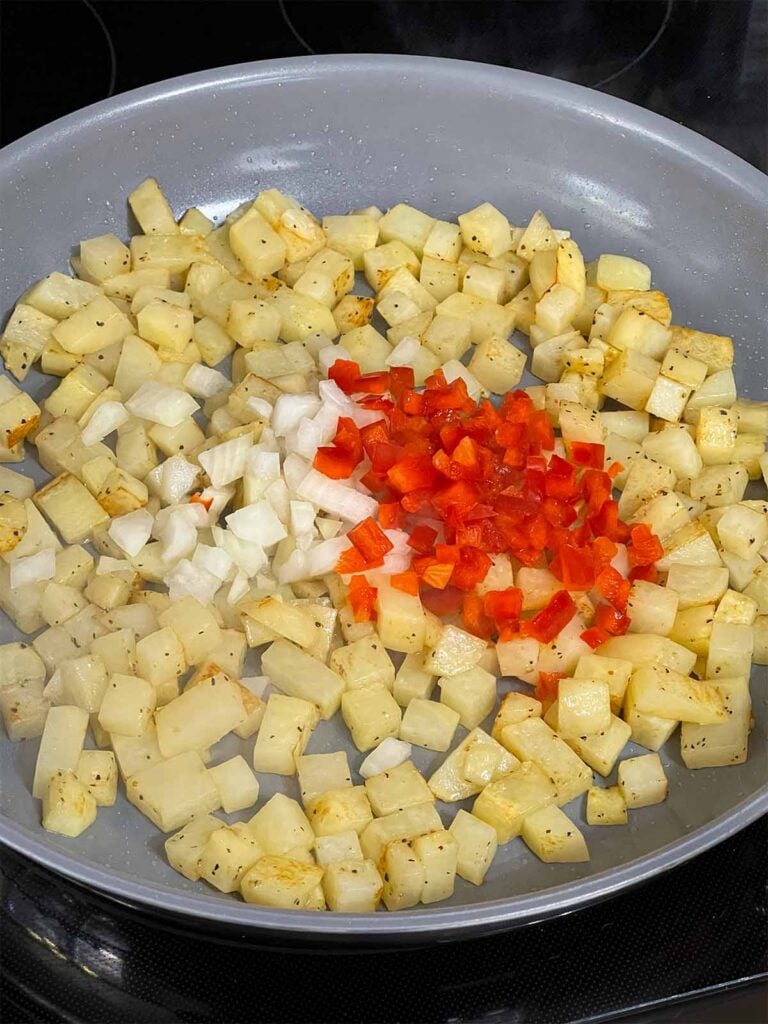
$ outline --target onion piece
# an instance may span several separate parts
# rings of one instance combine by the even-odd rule
[[[379,504],[372,498],[362,494],[355,490],[312,469],[307,474],[295,490],[298,497],[311,501],[315,505],[349,522],[358,523],[370,516],[374,516]]]
[[[345,535],[322,541],[313,547],[306,553],[308,578],[322,576],[334,571],[337,563],[342,554],[350,548],[351,544]]]
[[[192,564],[199,568],[204,569],[222,581],[226,580],[233,566],[232,558],[227,552],[220,548],[213,546],[198,543],[192,559]]]
[[[199,461],[214,487],[223,487],[242,477],[245,471],[249,452],[252,446],[251,436],[242,435],[223,442],[199,454]]]
[[[249,578],[254,576],[268,565],[267,555],[260,544],[241,540],[230,531],[214,526],[212,532],[214,543],[228,553],[239,570]]]
[[[389,356],[385,360],[387,366],[391,367],[406,366],[412,366],[416,359],[421,349],[421,344],[418,338],[411,336],[405,336],[393,349]]]
[[[177,427],[199,410],[198,403],[184,390],[170,386],[158,381],[145,381],[125,404],[129,412],[134,416],[172,428]]]
[[[108,535],[125,553],[132,557],[136,556],[150,539],[154,522],[153,516],[146,509],[142,508],[111,520],[108,531]]]
[[[127,572],[135,577],[135,571],[129,562],[124,559],[119,559],[108,556],[100,556],[95,568],[95,575],[99,576]]]
[[[81,435],[81,441],[87,448],[99,442],[116,430],[131,417],[123,403],[116,401],[106,401],[97,407],[83,429]]]
[[[314,506],[310,502],[298,500],[290,500],[290,525],[292,533],[296,536],[303,534],[313,534],[315,530],[315,513]]]
[[[360,765],[359,772],[362,778],[367,779],[386,771],[394,768],[408,760],[411,756],[412,748],[411,744],[393,737],[388,737],[369,753]]]
[[[278,582],[282,585],[300,581],[307,578],[307,553],[297,548],[288,557],[279,567],[277,571]]]
[[[206,605],[212,602],[216,593],[221,585],[221,580],[204,568],[195,565],[186,558],[183,558],[165,575],[171,601],[176,601],[186,596],[195,597],[201,604]]]
[[[465,382],[469,396],[476,401],[482,396],[484,389],[476,377],[456,358],[445,363],[442,367],[443,372],[447,383],[451,383],[460,377]]]
[[[46,548],[41,551],[32,555],[15,559],[10,565],[10,586],[12,590],[30,584],[51,579],[56,574],[56,557],[54,548]]]
[[[274,405],[271,421],[272,428],[276,437],[284,437],[296,427],[302,419],[314,416],[321,407],[321,401],[319,397],[310,393],[284,394],[279,396]]]
[[[197,363],[191,365],[183,380],[184,387],[193,395],[200,398],[207,399],[228,391],[232,389],[232,381],[219,371],[201,364]]]
[[[238,570],[227,594],[227,603],[233,605],[238,603],[248,593],[249,587],[248,577],[243,572]]]
[[[260,544],[264,548],[270,547],[288,536],[287,530],[268,501],[264,500],[251,505],[246,506],[227,516],[226,521],[227,526],[234,536],[243,541]]]

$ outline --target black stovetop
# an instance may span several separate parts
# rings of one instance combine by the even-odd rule
[[[0,852],[0,1011],[5,1022],[242,1022],[480,1022],[543,1024],[604,1020],[627,1014],[636,1022],[764,1022],[767,924],[766,877],[767,822],[762,820],[701,857],[640,888],[594,907],[504,935],[414,950],[323,954],[261,946],[236,932],[213,938],[93,895],[8,852]],[[588,85],[647,107],[708,136],[764,170],[768,165],[766,114],[768,4],[759,0],[687,0],[503,2],[354,2],[123,0],[2,0],[0,11],[3,56],[0,129],[4,143],[75,109],[139,85],[200,69],[264,58],[328,52],[388,52],[450,56],[522,68]]]

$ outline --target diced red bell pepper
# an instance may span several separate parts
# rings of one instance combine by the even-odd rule
[[[471,591],[485,578],[492,563],[488,555],[477,547],[464,547],[460,549],[461,554],[459,564],[455,566],[452,581],[455,586],[464,591]]]
[[[547,495],[564,500],[574,500],[578,495],[578,484],[574,467],[559,456],[553,455],[550,460],[545,479],[545,490]]]
[[[624,471],[625,468],[623,464],[617,461],[615,461],[608,467],[606,471],[611,479],[613,480]]]
[[[663,547],[659,539],[645,523],[631,527],[630,534],[631,539],[628,549],[629,562],[631,566],[640,566],[651,565],[663,556]]]
[[[408,541],[408,546],[421,554],[429,554],[432,550],[438,535],[437,531],[433,528],[425,524],[419,524],[411,531]]]
[[[618,551],[617,545],[606,537],[601,536],[594,539],[591,544],[594,565],[596,576],[612,562]]]
[[[421,574],[421,578],[424,584],[435,589],[442,590],[450,583],[455,567],[453,563],[442,563],[433,558],[430,565],[424,568]]]
[[[386,413],[391,413],[394,408],[394,403],[389,399],[382,396],[374,395],[367,395],[355,401],[362,408],[372,411],[382,411]]]
[[[487,591],[483,597],[483,609],[487,617],[493,619],[499,626],[510,621],[519,619],[522,610],[523,594],[518,587],[510,587],[502,591]]]
[[[364,450],[370,457],[372,448],[379,443],[389,443],[390,439],[390,429],[389,424],[386,419],[382,418],[360,428],[360,434]]]
[[[390,368],[389,375],[390,380],[389,387],[390,393],[394,399],[398,400],[408,391],[413,389],[415,384],[415,377],[413,367],[399,366]]]
[[[565,673],[555,672],[550,673],[544,672],[540,672],[534,693],[536,699],[548,706],[555,702],[558,698],[559,683],[560,679],[565,678]]]
[[[441,489],[432,496],[432,505],[442,518],[455,525],[461,525],[478,503],[478,489],[476,485],[468,481],[460,480]]]
[[[350,360],[336,360],[329,368],[328,373],[328,377],[336,383],[339,388],[347,394],[351,394],[355,392],[357,382],[360,376],[361,371],[358,363]]]
[[[355,458],[353,454],[344,451],[336,447],[319,447],[313,461],[313,467],[326,476],[332,479],[344,479],[349,478],[357,466],[360,460]]]
[[[612,499],[603,503],[598,512],[587,520],[590,528],[595,536],[605,536],[614,541],[621,543],[626,541],[629,537],[629,527],[618,517],[618,503]]]
[[[406,390],[399,399],[400,409],[408,415],[420,416],[423,412],[424,404],[423,396],[419,393],[412,390]]]
[[[659,573],[654,565],[648,565],[646,566],[635,566],[630,570],[628,579],[632,582],[639,580],[651,583],[658,584],[660,578]]]
[[[570,545],[564,545],[559,550],[557,554],[550,564],[550,570],[563,584],[570,591],[586,591],[591,589],[595,583],[594,565],[592,551],[587,547],[577,547]]]
[[[370,568],[369,564],[357,548],[353,546],[342,553],[335,567],[336,572],[342,575],[348,575],[363,572]]]
[[[611,476],[601,471],[588,469],[583,473],[581,483],[581,490],[587,505],[588,514],[593,515],[598,513],[605,502],[611,500],[612,490]]]
[[[462,606],[462,622],[465,629],[474,635],[486,639],[492,637],[496,631],[493,623],[484,612],[483,600],[478,594],[470,593],[465,595]]]
[[[580,634],[580,638],[594,650],[611,638],[611,634],[599,627],[592,626]]]
[[[545,607],[523,625],[526,634],[534,637],[542,643],[549,643],[556,638],[561,631],[571,620],[577,612],[577,607],[567,591],[563,590],[557,592]]]
[[[625,634],[630,624],[630,619],[625,613],[610,605],[606,604],[602,604],[597,607],[595,615],[595,625],[600,629],[604,630],[612,636],[617,636]]]
[[[202,505],[206,511],[209,511],[213,503],[213,498],[204,498],[201,492],[194,492],[189,498],[189,503]]]
[[[572,441],[570,444],[570,455],[572,460],[575,465],[596,470],[602,470],[604,464],[605,450],[605,445],[579,441]]]
[[[360,375],[356,382],[356,391],[370,395],[384,395],[390,390],[391,377],[389,372],[383,371],[378,371]]]
[[[349,417],[340,417],[338,421],[336,433],[333,439],[333,443],[337,448],[354,456],[359,461],[362,456],[363,450],[363,446],[361,432],[354,420]]]
[[[441,617],[458,612],[462,605],[463,596],[462,592],[451,586],[446,587],[443,591],[426,586],[423,586],[421,590],[422,603],[426,609],[436,615]]]
[[[380,502],[378,514],[379,522],[383,529],[398,529],[402,527],[404,517],[402,508],[398,502]]]
[[[630,584],[613,566],[607,565],[598,575],[595,581],[596,588],[599,594],[622,612],[626,609],[630,591]]]
[[[404,572],[392,575],[390,579],[392,587],[414,596],[419,595],[419,578],[415,571],[408,570]]]
[[[348,599],[356,621],[370,621],[375,619],[375,602],[377,594],[377,589],[369,584],[364,576],[353,576],[349,585]]]
[[[377,522],[369,517],[347,532],[348,538],[368,563],[381,558],[393,549],[393,543],[385,534]]]
[[[402,494],[406,494],[412,491],[430,486],[434,483],[436,476],[436,471],[430,459],[421,455],[406,455],[401,458],[388,470],[387,475],[389,482]]]

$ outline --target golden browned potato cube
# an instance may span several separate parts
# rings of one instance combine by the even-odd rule
[[[375,685],[344,692],[341,702],[342,716],[352,736],[353,741],[360,752],[370,750],[388,736],[397,736],[401,725],[401,713],[400,708],[385,685]]]
[[[169,832],[179,828],[196,815],[206,814],[217,809],[220,804],[219,794],[198,751],[190,750],[139,770],[126,781],[126,797],[163,832]]]
[[[327,791],[306,801],[306,813],[316,835],[327,836],[352,830],[359,834],[363,831],[373,817],[367,793],[367,788],[360,786],[346,786],[339,789]]]
[[[589,855],[583,835],[572,821],[557,806],[549,805],[526,815],[522,829],[522,837],[527,846],[545,863],[575,863],[588,861]]]
[[[456,871],[459,876],[475,885],[481,885],[497,851],[498,841],[495,828],[461,808],[452,822],[449,830],[457,845],[457,864]]]
[[[75,773],[80,782],[85,786],[94,798],[98,806],[111,806],[115,803],[117,790],[118,772],[114,753],[110,750],[82,750],[75,769]]]
[[[281,793],[277,793],[249,820],[248,826],[260,847],[270,854],[284,854],[288,851],[300,848],[307,851],[313,847],[315,837],[309,820],[297,802]]]
[[[52,775],[43,797],[42,825],[48,831],[74,838],[81,834],[96,819],[97,807],[95,798],[72,771],[58,771]]]
[[[435,798],[423,777],[409,760],[397,766],[373,776],[365,780],[365,787],[373,812],[378,816],[388,815],[412,806],[425,803]]]
[[[357,913],[372,912],[376,910],[380,902],[383,886],[382,878],[372,860],[334,860],[326,865],[322,883],[325,899],[330,910],[345,913]]]
[[[324,872],[321,867],[278,856],[266,856],[258,860],[246,873],[240,882],[240,891],[245,902],[286,909],[312,909],[312,903],[316,898],[315,890],[322,880]]]
[[[638,808],[660,803],[666,799],[668,792],[668,782],[658,753],[651,753],[623,760],[618,766],[618,786],[622,793],[628,808]]]
[[[622,790],[617,786],[605,788],[592,787],[588,792],[587,797],[586,815],[587,823],[592,826],[626,825],[628,820],[627,807]]]

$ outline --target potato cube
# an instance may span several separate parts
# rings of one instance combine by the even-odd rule
[[[446,676],[455,675],[475,666],[485,652],[486,641],[451,625],[445,625],[436,644],[423,661],[425,670],[437,675]]]
[[[347,690],[353,690],[373,686],[382,686],[392,690],[395,676],[395,670],[392,661],[380,640],[375,637],[364,637],[347,646],[338,648],[331,654],[330,667],[345,681]]]
[[[574,671],[574,677],[601,680],[608,684],[612,712],[617,713],[621,708],[624,696],[633,668],[631,661],[607,657],[597,654],[582,655]]]
[[[125,779],[130,777],[142,769],[161,762],[163,758],[158,745],[155,726],[153,720],[143,735],[138,737],[128,737],[115,734],[109,738],[117,759],[121,777]]]
[[[128,198],[129,205],[144,234],[159,234],[164,235],[178,233],[179,230],[168,202],[155,179],[147,178],[131,192]]]
[[[188,669],[183,647],[175,632],[169,626],[152,631],[136,641],[136,665],[139,675],[158,688],[170,680],[174,681]]]
[[[288,851],[297,848],[310,851],[314,843],[314,834],[308,818],[297,802],[281,793],[277,793],[249,820],[248,826],[259,846],[269,854],[284,854]]]
[[[257,210],[253,208],[231,225],[228,234],[229,244],[234,254],[254,277],[264,277],[280,269],[286,261],[286,243]]]
[[[91,713],[98,712],[107,688],[107,675],[104,663],[97,655],[88,655],[77,658],[72,658],[61,665],[61,674],[63,703],[75,705]]]
[[[387,649],[405,653],[412,653],[422,650],[425,644],[426,624],[424,610],[418,595],[411,595],[390,586],[379,585],[377,589],[376,607],[377,615],[376,628],[382,643]],[[385,684],[391,687],[391,680]]]
[[[378,226],[382,242],[398,241],[409,247],[417,256],[421,256],[426,242],[435,224],[434,218],[406,204],[401,203],[391,208],[378,222]]]
[[[545,772],[555,785],[558,805],[565,804],[587,790],[593,781],[592,772],[567,744],[540,718],[529,718],[519,723],[505,726],[501,733],[501,743],[523,762],[531,761]]]
[[[527,762],[511,773],[485,787],[475,801],[472,810],[472,814],[493,827],[496,832],[498,843],[504,844],[521,833],[525,816],[556,801],[556,788],[547,774],[531,762]]]
[[[749,559],[759,552],[768,539],[768,515],[757,511],[742,504],[729,506],[718,520],[716,528],[720,543],[728,551],[743,559]]]
[[[77,837],[96,819],[97,807],[95,798],[72,771],[57,770],[51,777],[43,796],[42,824],[46,830],[70,837]]]
[[[650,288],[651,280],[651,269],[643,263],[630,257],[610,254],[603,254],[598,258],[595,276],[596,285],[607,291],[630,289],[640,291],[646,291]]]
[[[462,283],[462,291],[467,294],[474,295],[492,302],[500,304],[506,300],[507,276],[503,270],[478,263],[473,263],[465,272]],[[458,282],[458,266],[455,271]],[[422,264],[422,278],[424,273],[424,268]]]
[[[679,599],[675,590],[639,580],[632,583],[627,608],[627,614],[631,619],[629,631],[640,633],[655,633],[659,635],[667,635],[671,632],[678,609]]]
[[[702,361],[707,365],[710,374],[728,369],[733,363],[733,343],[731,338],[702,332],[694,329],[677,326],[672,326],[672,345],[689,357]]]
[[[112,676],[106,688],[99,712],[98,722],[106,732],[129,736],[140,736],[145,732],[154,709],[156,700],[154,687],[147,681],[138,677],[118,674]],[[181,752],[173,748],[171,754]]]
[[[690,488],[691,499],[704,502],[709,508],[718,508],[742,501],[749,479],[746,467],[739,465],[722,465],[708,467],[702,471],[691,473]],[[704,464],[700,462],[700,467]]]
[[[732,679],[719,679],[715,686],[723,700],[728,716],[725,722],[715,725],[698,725],[683,723],[681,730],[681,756],[687,768],[716,767],[742,763],[746,761],[751,718],[751,705],[748,678],[743,676]]]
[[[190,750],[141,769],[128,779],[126,785],[126,797],[162,831],[169,832],[179,828],[196,815],[209,813],[219,807],[220,801],[218,792],[198,752]]]
[[[172,603],[170,607],[159,616],[160,627],[172,628],[182,645],[187,663],[193,665],[203,660],[221,641],[221,630],[212,612],[193,597],[186,597]]]
[[[50,708],[45,723],[38,751],[32,788],[32,795],[40,800],[47,791],[49,782],[56,772],[74,772],[81,753],[88,725],[88,712],[78,707],[62,705]]]
[[[609,727],[611,716],[610,693],[608,684],[603,680],[581,677],[560,679],[558,686],[558,720],[557,730],[565,739],[604,732]]]
[[[578,310],[580,305],[580,297],[576,291],[564,284],[556,283],[537,303],[535,309],[535,323],[547,331],[550,337],[561,334],[567,330]]]
[[[360,837],[360,843],[364,856],[379,865],[384,855],[385,849],[390,842],[404,838],[411,839],[423,834],[442,829],[442,822],[433,802],[431,802],[404,809],[405,810],[374,819],[364,830]]]
[[[240,685],[222,673],[200,682],[157,710],[155,716],[159,746],[165,757],[171,757],[189,750],[201,750],[212,745],[243,722],[246,714]]]
[[[457,872],[459,876],[475,885],[481,885],[495,856],[498,845],[498,841],[495,828],[461,808],[451,824],[449,831],[457,844]]]
[[[232,826],[223,825],[209,834],[201,853],[199,863],[199,876],[207,881],[221,892],[236,892],[244,875],[263,853],[245,825],[237,824]]]
[[[379,237],[379,222],[365,215],[355,214],[351,215],[323,217],[322,226],[325,233],[328,247],[350,258],[353,262],[355,270],[363,270],[363,255],[367,251],[375,248]]]
[[[327,865],[322,883],[324,895],[330,911],[349,913],[374,912],[380,903],[383,886],[382,879],[372,860],[345,860],[339,859],[331,862]]]
[[[312,904],[317,899],[315,891],[320,884],[324,874],[323,869],[317,866],[278,856],[265,856],[258,860],[244,875],[240,884],[240,891],[245,902],[265,906],[288,909],[310,909]]]
[[[302,755],[319,718],[317,706],[305,700],[280,694],[270,694],[253,751],[253,766],[255,770],[285,775],[293,775],[296,770],[296,759]]]
[[[88,600],[77,590],[51,581],[46,586],[42,595],[40,610],[42,616],[49,625],[54,626],[59,625],[71,618],[88,605]]]
[[[493,258],[501,255],[509,250],[511,246],[510,226],[506,217],[496,208],[486,202],[458,217],[463,243],[471,250]]]
[[[309,801],[325,792],[353,786],[346,752],[341,751],[331,753],[303,755],[296,759],[296,767],[302,802],[306,805]]]
[[[738,430],[738,416],[726,408],[711,406],[700,410],[695,437],[696,445],[705,465],[714,465],[739,461],[734,456]]]
[[[660,368],[657,361],[634,348],[629,348],[619,353],[606,368],[601,385],[601,389],[604,395],[635,410],[644,410]]]
[[[496,695],[496,677],[476,666],[455,675],[443,677],[437,681],[441,691],[440,702],[458,713],[460,722],[466,729],[472,729],[479,725],[492,711]]]
[[[222,820],[208,814],[193,818],[177,833],[166,840],[164,845],[166,856],[171,867],[185,877],[193,881],[200,878],[200,858],[209,837],[224,825]]]
[[[139,311],[137,316],[138,332],[141,337],[158,348],[168,350],[175,353],[181,353],[192,339],[194,320],[191,310],[182,308],[161,298],[155,298]]]
[[[749,676],[754,642],[754,634],[751,626],[721,622],[713,623],[706,666],[706,678],[715,681],[720,677]],[[714,724],[715,720],[710,718],[709,722],[700,722],[697,724]]]
[[[363,861],[363,856],[358,835],[353,829],[330,836],[320,836],[316,838],[314,851],[317,862],[321,867],[326,867],[330,864],[336,862]]]
[[[379,684],[358,689],[348,690],[342,695],[341,705],[342,715],[357,748],[361,751],[370,750],[388,736],[397,736],[401,726],[401,713],[400,708],[386,686]]]
[[[430,323],[424,335],[424,345],[444,362],[454,359],[460,359],[468,350],[471,344],[471,323],[466,319],[461,319],[454,317],[438,314]]]
[[[329,719],[338,709],[344,689],[344,682],[334,669],[333,665],[329,668],[299,648],[285,640],[277,640],[262,654],[262,668],[276,686],[289,695],[315,703],[323,719]]]
[[[118,771],[114,753],[109,750],[85,750],[81,752],[75,770],[75,775],[91,794],[98,806],[111,806],[115,803],[117,790]]]
[[[469,370],[488,391],[498,394],[503,394],[515,388],[520,382],[525,366],[525,354],[504,338],[490,335],[479,343],[468,366]]]
[[[660,374],[655,381],[645,407],[647,411],[660,419],[675,423],[679,421],[691,392],[690,388]]]
[[[681,720],[703,725],[722,723],[726,717],[722,699],[711,684],[696,680],[664,667],[653,665],[645,665],[636,669],[629,684],[637,710],[641,713],[674,720]]]
[[[439,830],[415,838],[412,842],[413,850],[422,865],[424,876],[421,900],[422,904],[428,904],[449,898],[453,895],[458,859],[458,844],[452,833],[446,830]]]
[[[334,835],[352,830],[359,834],[364,830],[373,817],[366,789],[361,786],[344,786],[343,788],[330,790],[313,797],[306,802],[306,813],[316,835],[321,836]]]
[[[507,641],[498,641],[496,647],[500,668],[501,676],[515,677],[532,685],[536,683],[538,678],[537,664],[539,656],[540,644],[534,637],[520,638],[515,637]]]
[[[398,704],[405,708],[415,698],[426,700],[430,697],[435,681],[434,676],[423,669],[423,657],[420,653],[407,654],[396,674],[393,689],[393,694]]]
[[[673,564],[669,569],[666,587],[678,595],[680,610],[718,602],[726,591],[728,584],[728,570],[720,566]]]
[[[526,815],[522,829],[522,838],[531,851],[545,863],[577,863],[589,860],[589,853],[583,835],[572,821],[557,806],[549,805]]]
[[[252,807],[256,803],[259,793],[259,783],[250,767],[240,754],[209,769],[210,775],[218,789],[222,808],[226,814]]]
[[[617,786],[602,788],[593,787],[588,791],[586,813],[587,823],[592,826],[626,825],[628,820],[627,807],[622,790]]]
[[[21,679],[16,682],[5,682],[0,688],[0,713],[9,739],[14,742],[37,737],[43,734],[50,706],[49,696],[44,689],[42,679]]]
[[[618,784],[628,808],[638,808],[653,805],[664,801],[668,793],[668,782],[658,753],[652,753],[623,760],[618,766]]]
[[[425,871],[420,859],[415,852],[412,838],[398,838],[387,844],[383,856],[382,875],[384,882],[382,897],[387,909],[391,911],[406,909],[415,906],[421,899],[424,887]]]
[[[401,739],[416,745],[439,751],[447,751],[460,720],[459,713],[446,705],[429,700],[414,698],[409,703],[404,713],[399,734]]]
[[[413,250],[399,240],[394,240],[363,252],[362,259],[366,280],[372,289],[378,293],[398,269],[405,268],[415,275],[419,273],[420,262]]]
[[[35,493],[34,501],[61,534],[67,543],[78,543],[88,538],[95,528],[108,522],[109,517],[96,500],[82,483],[68,472],[57,477]]]
[[[76,355],[84,355],[102,350],[124,340],[134,329],[131,321],[114,302],[105,296],[99,296],[63,320],[52,331],[52,337],[66,352]]]
[[[481,729],[477,728],[472,730],[458,746],[453,750],[429,779],[428,783],[431,790],[438,799],[451,803],[475,795],[488,783],[495,781],[519,767],[517,758]]]
[[[509,335],[515,322],[515,313],[512,305],[502,306],[469,294],[454,293],[440,303],[435,310],[436,314],[470,321],[472,343],[477,344],[490,335],[495,335],[505,338]]]
[[[530,717],[542,717],[542,705],[537,699],[515,691],[506,694],[502,699],[493,723],[492,736],[496,741],[500,740],[502,730],[506,725],[518,723]]]
[[[373,314],[374,302],[372,298],[354,295],[345,295],[332,311],[338,331],[342,336],[354,329],[368,325]]]
[[[438,303],[459,290],[459,267],[454,263],[445,261],[426,256],[422,260],[419,279],[420,283]],[[501,275],[503,284],[503,272],[492,271]],[[488,269],[483,266],[482,270]]]
[[[384,816],[434,799],[429,787],[412,762],[406,761],[393,768],[366,779],[365,789],[374,813],[378,816]]]
[[[572,749],[589,767],[606,777],[610,774],[625,746],[629,742],[632,730],[631,725],[612,714],[608,727],[596,733],[570,736],[562,735],[566,742]],[[558,732],[559,703],[557,702],[550,707],[544,721]]]

